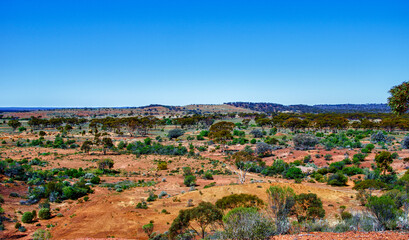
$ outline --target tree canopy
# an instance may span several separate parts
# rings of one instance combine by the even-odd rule
[[[406,112],[409,108],[409,82],[404,82],[401,84],[393,87],[388,91],[391,95],[388,99],[388,104],[391,108],[391,109],[395,114],[400,115]]]

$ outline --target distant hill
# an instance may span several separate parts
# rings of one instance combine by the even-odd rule
[[[336,104],[334,105],[314,105],[314,107],[324,110],[326,112],[363,112],[382,113],[390,113],[391,111],[390,107],[386,104]]]
[[[387,104],[343,104],[321,105],[285,105],[274,103],[263,103],[241,102],[230,102],[225,104],[237,107],[250,109],[254,111],[267,112],[283,112],[288,111],[292,112],[309,113],[327,113],[331,112],[340,113],[367,112],[374,113],[387,113],[392,112]]]
[[[0,112],[25,112],[30,111],[47,110],[52,110],[57,108],[48,107],[50,108],[38,107],[0,107]]]

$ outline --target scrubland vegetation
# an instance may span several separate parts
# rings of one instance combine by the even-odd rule
[[[70,116],[17,118],[11,113],[1,116],[0,123],[1,142],[0,161],[1,192],[0,199],[0,231],[9,238],[20,234],[35,239],[52,239],[83,237],[115,237],[161,239],[266,239],[277,235],[310,232],[382,231],[387,230],[409,231],[409,196],[409,117],[400,108],[395,109],[399,114],[353,113],[344,114],[276,113],[256,112],[238,108],[225,114],[217,113],[198,114],[193,112],[164,115],[155,106],[136,113],[126,111],[122,113],[97,115],[91,111],[89,115],[82,117]],[[132,219],[135,225],[106,231],[110,221]],[[106,219],[103,225],[95,223],[99,217]],[[54,109],[50,114],[60,112]]]

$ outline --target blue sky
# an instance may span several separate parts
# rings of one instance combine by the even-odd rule
[[[89,0],[33,1],[5,0],[0,3],[0,106],[54,106],[58,107],[109,106],[138,106],[152,104],[181,105],[196,103],[208,103],[215,104],[230,101],[271,102],[287,104],[378,103],[385,103],[390,87],[409,80],[409,1],[348,1],[242,1],[146,0],[123,1]]]

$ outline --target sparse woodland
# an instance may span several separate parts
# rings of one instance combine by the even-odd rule
[[[215,110],[204,113],[200,108],[188,109],[158,106],[131,109],[55,110],[28,113],[2,113],[0,121],[0,234],[9,238],[16,236],[38,239],[80,238],[84,237],[146,239],[268,239],[274,236],[311,232],[395,231],[404,234],[409,230],[409,117],[406,113],[408,104],[407,83],[391,88],[389,102],[394,113],[311,113],[264,111],[252,104],[220,105],[224,113]]]

